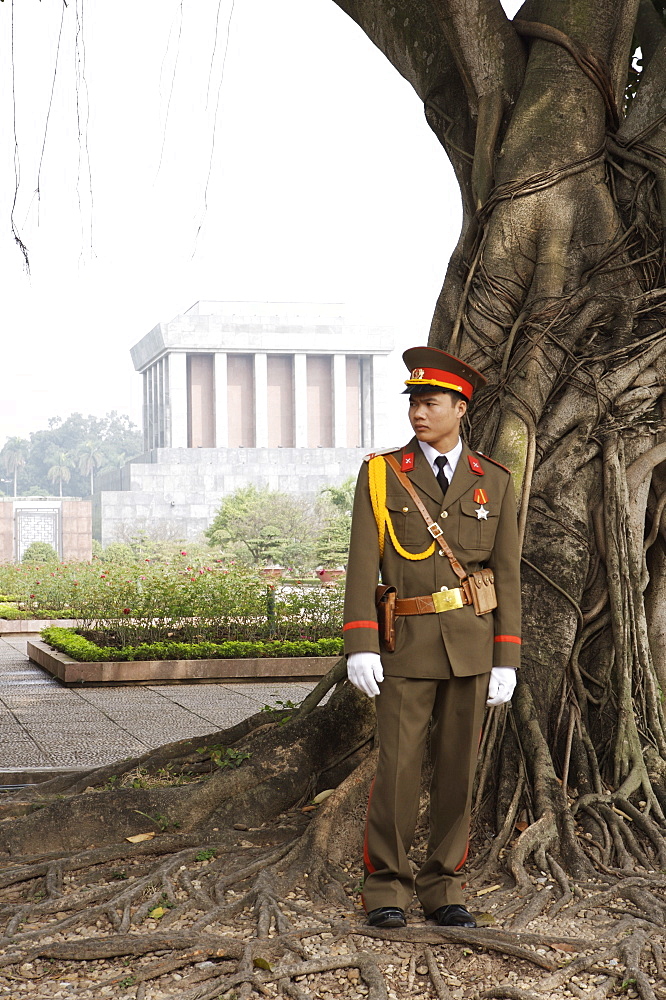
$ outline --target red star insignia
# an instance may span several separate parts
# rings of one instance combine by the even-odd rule
[[[414,466],[414,453],[407,453],[403,455],[401,465],[401,472],[409,471],[413,470]]]

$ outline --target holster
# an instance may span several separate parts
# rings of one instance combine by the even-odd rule
[[[386,652],[393,652],[395,648],[395,604],[397,592],[395,587],[380,585],[376,588],[375,597],[379,634],[380,648]]]
[[[488,613],[497,607],[497,600],[494,582],[494,575],[492,569],[484,568],[484,569],[470,573],[461,581],[461,586],[474,609],[477,616]]]

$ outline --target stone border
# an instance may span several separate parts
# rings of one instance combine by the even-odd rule
[[[65,619],[38,619],[0,619],[0,635],[4,634],[21,633],[38,633],[44,628],[54,626],[58,626],[68,628],[73,628],[77,627],[77,621]]]
[[[27,653],[29,658],[66,685],[76,686],[113,684],[117,685],[220,681],[297,680],[321,678],[340,657],[257,658],[135,661],[81,662],[53,649],[42,640],[30,640],[27,644]]]

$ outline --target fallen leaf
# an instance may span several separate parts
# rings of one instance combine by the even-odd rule
[[[149,912],[149,916],[155,919],[159,919],[167,912],[167,908],[161,906],[159,906],[150,911]]]
[[[327,799],[336,789],[326,789],[319,793],[312,799],[312,803],[317,805],[321,803]]]
[[[266,959],[259,957],[255,957],[253,960],[254,967],[259,968],[266,971],[272,971],[272,967],[270,963]]]
[[[310,805],[302,807],[301,811],[303,812],[307,812],[316,810],[317,807],[314,805]]]
[[[478,928],[479,927],[484,927],[491,926],[497,923],[496,919],[489,913],[485,912],[480,913],[476,912],[474,916]]]
[[[568,953],[577,953],[579,949],[575,946],[564,942],[562,943],[557,943],[550,945],[551,949],[562,951]]]
[[[501,884],[497,884],[492,886],[478,890],[476,894],[477,896],[481,896],[494,891],[501,888]]]
[[[153,839],[156,835],[154,831],[150,832],[127,837],[125,838],[128,842],[133,843],[139,843]]]
[[[519,830],[520,832],[524,832],[528,827],[529,823],[525,821],[517,821],[515,824],[515,828]]]
[[[251,848],[256,846],[255,844],[249,841],[245,840],[241,840],[238,845],[242,848]]]

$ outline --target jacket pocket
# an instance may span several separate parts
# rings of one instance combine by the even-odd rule
[[[493,547],[498,524],[500,507],[498,503],[490,503],[480,504],[470,500],[460,500],[459,536],[458,540],[461,547],[466,550],[475,550],[490,553]],[[478,516],[480,509],[483,516]]]
[[[419,551],[430,544],[432,540],[428,532],[422,516],[411,498],[407,493],[399,495],[386,495],[386,505],[399,543],[411,551]]]

